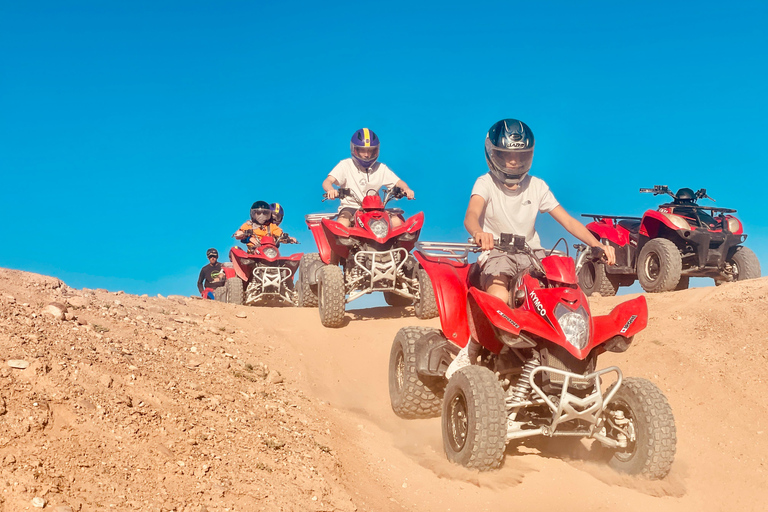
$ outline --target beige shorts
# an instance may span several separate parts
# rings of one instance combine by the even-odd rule
[[[512,280],[516,278],[519,273],[532,266],[533,262],[531,257],[524,254],[516,254],[512,255],[496,249],[492,249],[481,264],[480,284],[482,289],[487,289],[492,282],[494,277],[502,276],[506,276]],[[535,250],[536,257],[542,258],[546,255],[545,250]]]

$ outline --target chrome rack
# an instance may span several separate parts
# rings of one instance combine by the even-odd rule
[[[335,213],[319,213],[309,214],[305,215],[305,220],[308,222],[319,222],[323,219],[332,219],[336,217],[338,213],[334,212]]]
[[[431,242],[425,241],[416,243],[416,249],[426,256],[433,258],[444,258],[453,259],[467,263],[469,252],[478,252],[482,250],[476,244],[470,243],[446,242]]]

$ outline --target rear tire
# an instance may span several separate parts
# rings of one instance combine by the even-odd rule
[[[414,302],[412,299],[398,295],[392,292],[383,292],[386,303],[391,306],[396,307],[405,307],[410,305]]]
[[[485,471],[497,469],[501,465],[506,445],[507,417],[503,388],[495,374],[487,368],[475,365],[470,365],[455,372],[449,381],[445,391],[442,410],[442,433],[444,450],[448,459],[467,468]]]
[[[429,319],[437,317],[439,313],[437,307],[435,295],[431,280],[427,272],[422,268],[417,268],[417,275],[419,286],[419,298],[414,303],[414,308],[416,316],[421,319]]]
[[[445,386],[445,380],[437,377],[422,379],[417,372],[416,357],[416,344],[418,340],[427,336],[443,335],[438,329],[419,327],[404,327],[399,330],[395,338],[391,349],[388,374],[390,401],[393,410],[399,417],[409,419],[439,417],[441,411],[442,399]]]
[[[335,265],[324,265],[320,270],[318,274],[318,304],[321,322],[326,327],[336,328],[342,326],[345,313],[345,294],[344,277],[341,268]]]
[[[619,287],[619,281],[618,277],[607,274],[605,270],[605,264],[599,262],[587,261],[582,267],[579,272],[578,278],[579,284],[582,290],[588,297],[598,292],[602,296],[615,296]]]
[[[682,264],[682,258],[677,246],[671,241],[660,237],[649,241],[643,247],[639,254],[637,264],[637,275],[641,286],[647,293],[657,293],[675,290],[681,278]]]
[[[676,429],[672,411],[665,397],[656,385],[646,379],[636,378],[626,378],[608,406],[608,410],[621,410],[630,421],[627,430],[634,433],[635,441],[629,440],[628,447],[622,451],[615,451],[608,463],[616,471],[633,475],[641,475],[651,479],[662,479],[669,473],[676,450]],[[615,437],[609,432],[609,437]]]
[[[226,280],[225,284],[226,292],[226,302],[239,305],[244,305],[244,282],[238,277],[234,277]]]
[[[679,279],[678,283],[675,288],[676,291],[685,290],[689,288],[689,279],[691,279],[687,276],[681,276],[680,281]]]
[[[214,299],[216,301],[223,302],[227,302],[227,290],[226,286],[220,286],[218,287],[213,289]]]
[[[310,277],[309,273],[311,268],[316,268],[316,263],[321,261],[320,257],[318,253],[305,253],[300,260],[297,291],[298,295],[298,307],[318,307],[317,284],[313,285],[310,282]]]

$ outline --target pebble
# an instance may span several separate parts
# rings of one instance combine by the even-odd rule
[[[238,318],[247,318],[247,314],[245,313],[240,312],[236,314],[237,319]]]
[[[274,370],[271,370],[267,376],[267,381],[272,384],[276,384],[284,382],[283,378],[278,371]]]
[[[25,369],[29,367],[29,362],[28,362],[24,360],[17,359],[7,360],[8,367],[9,366],[12,368],[21,369]]]
[[[41,497],[34,497],[31,502],[34,508],[44,508],[46,504],[46,500]]]
[[[111,376],[104,374],[99,378],[99,382],[102,386],[106,388],[110,388],[112,386],[113,380]]]

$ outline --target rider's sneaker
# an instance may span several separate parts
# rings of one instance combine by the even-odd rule
[[[450,379],[453,374],[460,369],[467,366],[471,364],[468,352],[469,343],[464,347],[462,348],[458,354],[450,364],[445,373],[445,378]]]

